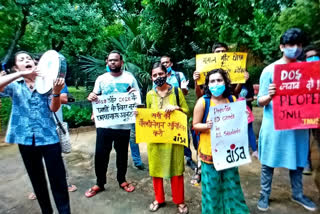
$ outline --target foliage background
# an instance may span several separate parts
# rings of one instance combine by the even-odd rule
[[[279,0],[275,1],[263,0],[243,0],[240,5],[237,0],[186,0],[182,1],[174,0],[72,0],[0,0],[0,46],[0,59],[6,62],[15,51],[22,49],[35,53],[42,53],[49,49],[54,49],[66,56],[69,65],[67,81],[68,85],[91,85],[96,76],[104,72],[104,58],[110,50],[117,49],[122,52],[126,63],[125,67],[135,74],[143,90],[147,90],[150,82],[148,73],[153,62],[159,59],[161,55],[170,54],[175,64],[175,69],[185,71],[191,80],[194,66],[185,66],[184,60],[190,60],[198,53],[210,52],[212,44],[217,41],[226,42],[233,51],[244,51],[249,52],[248,67],[258,67],[251,70],[262,72],[260,68],[280,57],[279,47],[279,36],[290,27],[300,27],[306,32],[310,40],[319,43],[320,31],[320,5],[319,0]],[[83,57],[91,57],[92,61],[83,60]],[[258,81],[257,75],[253,75],[254,83]],[[91,66],[95,65],[95,69],[87,69]]]
[[[258,83],[262,69],[268,64],[281,56],[279,49],[279,39],[282,33],[291,27],[298,27],[305,31],[310,41],[316,44],[320,44],[320,0],[314,0],[244,0],[240,1],[234,0],[113,0],[107,1],[103,0],[0,0],[0,59],[2,63],[6,63],[6,69],[11,68],[10,59],[13,53],[21,49],[38,54],[50,49],[55,49],[65,56],[68,62],[67,85],[86,86],[86,90],[90,91],[97,76],[105,72],[105,58],[108,52],[114,49],[119,50],[123,55],[125,63],[124,67],[135,75],[144,94],[150,89],[151,82],[149,73],[151,69],[151,65],[163,55],[170,55],[174,63],[174,69],[184,72],[188,79],[192,80],[192,74],[195,69],[194,57],[197,53],[210,53],[212,44],[219,41],[227,43],[232,51],[243,51],[248,52],[248,68],[253,82]],[[77,97],[77,90],[71,92]],[[189,85],[193,88],[193,80]],[[4,107],[7,101],[3,101]]]

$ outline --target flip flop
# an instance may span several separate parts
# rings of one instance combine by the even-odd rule
[[[132,192],[136,189],[135,188],[133,185],[126,182],[122,182],[124,183],[120,184],[120,188],[121,188],[127,192]]]
[[[201,181],[201,174],[196,173],[196,174],[193,175],[191,180],[190,183],[195,186],[199,186]]]
[[[166,205],[164,204],[166,203],[158,203],[156,200],[152,202],[149,207],[149,211],[154,212],[155,212],[160,208]]]
[[[178,207],[178,213],[181,214],[188,214],[189,212],[188,213],[188,208],[186,204],[179,204]]]
[[[73,192],[77,190],[77,187],[74,185],[69,185],[68,188],[68,192]]]
[[[92,187],[87,191],[86,190],[85,196],[88,198],[95,196],[96,194],[104,190],[104,188],[100,188],[99,186],[95,185]]]
[[[28,196],[28,199],[31,200],[36,200],[37,198],[35,194],[34,193],[30,193]]]

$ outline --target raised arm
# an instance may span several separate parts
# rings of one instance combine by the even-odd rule
[[[17,79],[21,77],[23,77],[33,79],[36,75],[37,77],[37,72],[34,70],[30,71],[21,71],[10,74],[4,76],[0,76],[0,92],[3,92],[5,87],[12,82]]]
[[[53,97],[51,103],[50,108],[52,112],[57,112],[59,109],[61,105],[60,93],[62,89],[64,86],[64,78],[58,78],[54,83],[52,91],[52,95]]]

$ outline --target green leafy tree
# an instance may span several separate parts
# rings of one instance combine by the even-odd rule
[[[320,0],[310,0],[306,1],[302,0],[296,0],[294,5],[291,7],[289,7],[282,11],[280,16],[279,21],[276,27],[282,33],[288,29],[292,27],[296,27],[300,28],[306,32],[310,40],[315,42],[320,43]]]
[[[0,38],[0,44],[2,48],[0,51],[0,56],[4,56],[2,60],[6,64],[12,55],[15,49],[18,42],[23,36],[25,33],[28,22],[28,18],[30,14],[30,9],[34,1],[30,0],[9,0],[7,1],[1,2],[0,7],[0,22],[1,26],[0,33],[1,37]]]

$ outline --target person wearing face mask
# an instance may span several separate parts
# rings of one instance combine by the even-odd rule
[[[161,64],[165,66],[167,70],[167,77],[166,82],[174,87],[176,87],[180,88],[185,96],[188,94],[188,88],[189,80],[187,80],[182,72],[175,71],[172,69],[173,63],[171,60],[171,57],[165,55],[163,56],[162,56],[160,60]],[[197,166],[195,162],[192,159],[192,153],[189,147],[185,147],[184,150],[185,157],[186,161],[186,165],[192,169],[193,170],[195,170]]]
[[[307,158],[309,147],[309,130],[275,130],[274,126],[273,111],[272,105],[273,105],[272,99],[276,92],[276,86],[273,82],[274,68],[276,64],[285,64],[295,62],[302,52],[302,46],[306,41],[303,32],[297,28],[291,28],[284,33],[280,39],[280,49],[282,52],[282,58],[271,64],[264,69],[260,77],[260,87],[257,99],[259,106],[264,106],[263,118],[259,136],[259,157],[261,164],[261,184],[260,197],[257,206],[260,211],[267,211],[269,208],[269,200],[274,169],[278,167],[285,168],[289,170],[292,192],[292,196],[291,200],[301,205],[306,209],[310,211],[316,211],[316,205],[307,197],[303,193],[302,172],[307,162]]]
[[[155,200],[150,205],[149,210],[153,212],[157,211],[161,207],[165,205],[165,198],[163,186],[163,178],[171,178],[172,201],[178,206],[178,213],[184,214],[188,213],[188,208],[184,202],[184,179],[183,175],[184,169],[184,146],[175,144],[149,143],[148,146],[149,173],[152,178],[155,195]],[[157,62],[153,66],[151,77],[156,87],[147,93],[146,102],[147,108],[164,110],[165,112],[181,111],[187,114],[188,112],[188,106],[184,97],[182,90],[167,83],[167,70],[161,63]]]
[[[320,49],[317,47],[313,45],[308,45],[304,50],[305,55],[305,59],[307,62],[311,62],[320,61]],[[310,141],[311,145],[310,146],[314,143],[316,143],[318,147],[319,153],[320,151],[320,129],[312,129],[310,133]],[[320,164],[318,164],[318,166],[315,170],[315,177],[314,177],[316,185],[318,189],[318,192],[320,193]],[[311,162],[310,158],[311,154],[310,154],[311,149],[309,150],[308,159],[308,163],[303,172],[305,174],[311,174],[312,169],[311,166]],[[320,194],[319,194],[319,198],[320,198]]]
[[[304,53],[305,61],[308,62],[320,61],[319,52],[319,50],[313,45],[309,45],[304,49]],[[304,168],[303,173],[305,175],[311,175],[312,173],[311,156],[311,149],[310,147],[309,150],[307,164]],[[317,129],[313,129],[312,132],[318,131],[317,130]],[[315,134],[314,136],[316,136]],[[311,143],[310,146],[311,147]],[[311,135],[311,132],[310,133]]]
[[[193,76],[194,81],[195,85],[195,91],[197,98],[199,98],[204,95],[203,85],[199,85],[197,84],[197,80],[200,79],[200,72],[198,71],[194,71]],[[223,53],[228,52],[229,48],[228,48],[227,44],[220,42],[216,42],[218,43],[214,43],[212,47],[212,53]]]
[[[193,114],[193,130],[200,132],[200,138],[198,150],[199,156],[201,160],[201,168],[202,204],[202,213],[207,214],[213,214],[218,213],[231,214],[235,213],[240,214],[246,214],[250,212],[246,204],[240,183],[240,179],[237,167],[232,168],[219,171],[216,171],[213,162],[211,143],[211,137],[210,130],[213,125],[213,121],[209,119],[209,112],[208,114],[209,107],[236,101],[235,97],[231,95],[231,84],[227,72],[222,69],[215,69],[207,73],[204,87],[205,95],[198,100],[195,106]]]
[[[106,128],[97,128],[97,132],[95,156],[95,162],[96,184],[89,189],[85,194],[86,197],[92,197],[101,191],[105,190],[104,186],[106,183],[106,177],[109,160],[109,158],[113,143],[116,152],[117,178],[120,187],[127,192],[132,192],[136,189],[134,186],[126,181],[126,177],[128,156],[128,148],[131,124],[122,124],[118,125],[111,125]],[[132,74],[121,69],[123,64],[122,55],[117,51],[111,51],[108,56],[108,60],[107,61],[110,72],[107,72],[101,75],[96,79],[94,88],[87,98],[91,103],[96,100],[98,95],[105,95],[130,92],[134,90],[139,92],[140,91],[136,80]]]

